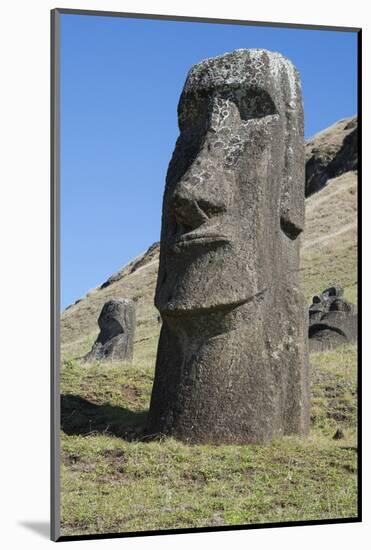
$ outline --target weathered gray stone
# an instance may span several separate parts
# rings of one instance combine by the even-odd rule
[[[133,300],[125,299],[114,299],[105,303],[98,319],[98,323],[100,330],[98,337],[91,350],[84,358],[87,361],[106,361],[111,360],[132,361],[133,355],[134,334],[135,330],[136,318],[135,304]]]
[[[333,348],[344,343],[357,341],[358,329],[358,315],[355,307],[343,298],[343,289],[337,285],[324,290],[320,295],[314,296],[309,311],[309,348],[311,352],[324,350]]]
[[[222,56],[206,60],[192,68],[187,78],[178,107],[180,133],[168,170],[164,195],[159,270],[155,301],[163,319],[147,431],[151,434],[168,434],[189,442],[240,443],[264,442],[283,434],[307,434],[309,422],[307,320],[305,301],[299,286],[299,238],[304,222],[304,155],[302,99],[298,73],[291,63],[281,55],[263,50],[237,50]]]

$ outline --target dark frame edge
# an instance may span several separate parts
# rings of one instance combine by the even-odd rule
[[[60,402],[59,394],[60,382],[59,368],[60,358],[59,344],[60,340],[59,336],[60,286],[60,237],[59,224],[60,192],[60,138],[59,134],[60,110],[60,10],[54,8],[51,12],[50,41],[50,112],[51,116],[50,123],[50,169],[51,173],[50,190],[50,222],[51,226],[50,247],[50,266],[51,272],[50,287],[51,297],[50,322],[51,334],[50,363],[51,383],[50,389],[51,399],[50,405],[51,411],[50,435],[51,441],[51,468],[50,473],[51,477],[50,500],[50,539],[57,542],[60,537]]]
[[[358,435],[357,439],[358,453],[358,474],[357,478],[358,482],[358,516],[362,522],[362,421],[362,29],[359,29],[357,39],[357,104],[358,126],[358,170],[357,193],[357,238],[358,242],[357,249],[357,271],[358,287],[357,300],[358,322],[357,361],[357,378],[358,388],[357,419]]]
[[[59,538],[57,542],[64,542],[84,540],[96,540],[120,538],[127,538],[138,537],[186,534],[190,534],[237,531],[242,530],[246,531],[250,530],[263,529],[310,526],[336,524],[341,524],[358,523],[362,521],[358,517],[342,518],[330,520],[315,520],[291,521],[276,523],[250,524],[244,525],[234,525],[215,527],[186,528],[174,529],[169,529],[158,531],[138,531],[118,533],[75,535],[64,535]]]
[[[362,29],[358,27],[349,27],[295,23],[273,22],[269,22],[235,19],[211,18],[204,17],[156,14],[124,12],[93,10],[66,8],[56,8],[59,14],[84,15],[107,17],[135,18],[144,19],[167,20],[185,22],[214,23],[237,25],[247,25],[271,27],[297,28],[307,30],[317,30],[345,32],[357,32]]]

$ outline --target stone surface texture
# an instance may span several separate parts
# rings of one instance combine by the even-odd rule
[[[98,323],[100,330],[98,337],[91,350],[85,357],[85,361],[109,361],[118,360],[131,362],[133,357],[133,349],[136,318],[135,301],[127,299],[114,299],[105,303],[99,316]]]
[[[278,53],[254,49],[236,51],[203,61],[190,69],[178,106],[179,136],[168,170],[164,195],[159,270],[155,300],[163,322],[161,330],[147,430],[149,434],[168,434],[187,442],[238,443],[262,443],[285,434],[307,434],[309,424],[308,325],[307,307],[299,285],[299,245],[304,223],[304,163],[303,110],[299,75],[291,62]]]
[[[309,348],[311,352],[327,350],[348,342],[356,342],[358,333],[358,317],[356,307],[343,298],[343,290],[340,286],[336,285],[326,289],[319,295],[313,297],[312,304],[309,309]]]

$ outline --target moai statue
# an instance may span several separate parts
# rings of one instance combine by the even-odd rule
[[[98,319],[98,323],[100,330],[98,337],[91,350],[84,358],[85,361],[101,361],[118,360],[131,362],[133,357],[134,334],[135,330],[136,318],[135,304],[133,300],[125,299],[114,299],[105,303]]]
[[[147,430],[148,434],[168,434],[186,442],[237,443],[262,443],[284,434],[307,434],[309,421],[308,356],[308,318],[306,303],[299,287],[299,243],[304,221],[304,160],[303,111],[299,75],[291,62],[279,54],[264,50],[244,49],[203,61],[190,69],[178,106],[180,134],[168,169],[163,205],[160,260],[155,302],[163,321],[160,338]]]
[[[309,350],[314,352],[333,348],[348,342],[356,342],[358,333],[358,317],[356,308],[353,305],[343,298],[343,289],[337,285],[326,289],[319,295],[315,295],[309,308]]]

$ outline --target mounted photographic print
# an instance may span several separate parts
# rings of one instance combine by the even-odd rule
[[[359,481],[358,324],[358,122],[360,29],[303,26],[57,9],[52,12],[52,201],[53,212],[52,465],[52,539],[60,540],[360,521]]]

